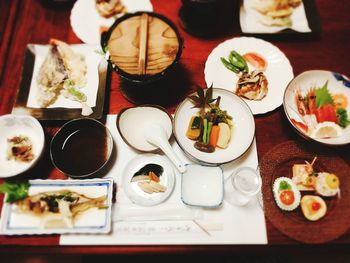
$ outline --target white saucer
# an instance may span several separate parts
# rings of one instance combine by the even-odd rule
[[[137,156],[128,163],[123,173],[122,187],[129,199],[134,203],[143,206],[153,206],[158,204],[164,201],[169,197],[173,190],[175,183],[175,177],[173,167],[170,161],[164,156],[153,154],[143,154]],[[162,166],[164,171],[160,177],[160,181],[159,183],[167,188],[165,192],[149,194],[145,192],[138,186],[138,182],[130,182],[135,173],[148,164],[156,164]]]

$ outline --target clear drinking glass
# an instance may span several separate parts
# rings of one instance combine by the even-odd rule
[[[249,201],[253,199],[259,192],[261,188],[262,183],[261,178],[257,171],[249,167],[241,167],[234,171],[225,181],[225,200],[231,204],[239,206],[243,206],[249,203]]]

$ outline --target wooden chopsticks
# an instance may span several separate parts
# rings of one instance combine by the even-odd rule
[[[145,13],[141,15],[140,26],[140,33],[139,55],[138,66],[139,74],[142,75],[146,74],[146,67],[147,49],[148,29],[148,15],[149,14]]]

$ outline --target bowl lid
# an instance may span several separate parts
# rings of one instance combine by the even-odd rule
[[[138,12],[133,14],[129,14],[117,19],[108,32],[103,35],[101,44],[103,49],[107,51],[107,58],[115,71],[125,78],[134,81],[147,81],[157,79],[163,75],[179,60],[182,50],[182,40],[176,27],[170,20],[163,16],[152,12]]]

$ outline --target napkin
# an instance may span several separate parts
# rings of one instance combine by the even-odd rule
[[[106,124],[112,135],[117,147],[117,157],[106,177],[112,177],[118,185],[117,200],[114,206],[112,232],[108,234],[96,235],[74,234],[60,235],[60,245],[121,245],[188,244],[267,244],[267,238],[264,213],[257,198],[244,207],[237,207],[225,202],[220,208],[210,209],[195,208],[184,205],[181,200],[181,175],[174,169],[176,173],[176,183],[172,194],[164,203],[151,207],[145,207],[136,205],[131,202],[123,191],[122,179],[123,171],[127,164],[139,154],[124,143],[116,127],[116,115],[108,115]],[[229,176],[236,167],[245,166],[257,168],[258,164],[256,144],[254,140],[251,147],[240,159],[222,166],[225,178]],[[192,163],[185,155],[177,144],[173,142],[172,147],[184,163]]]
[[[259,19],[263,16],[251,6],[258,0],[244,0],[243,5],[240,11],[240,22],[243,33],[276,33],[285,29],[289,27],[271,26],[266,26],[260,23]],[[294,9],[292,15],[291,14],[292,26],[289,28],[295,31],[304,33],[311,32],[306,15],[304,5],[302,2],[299,6]]]

